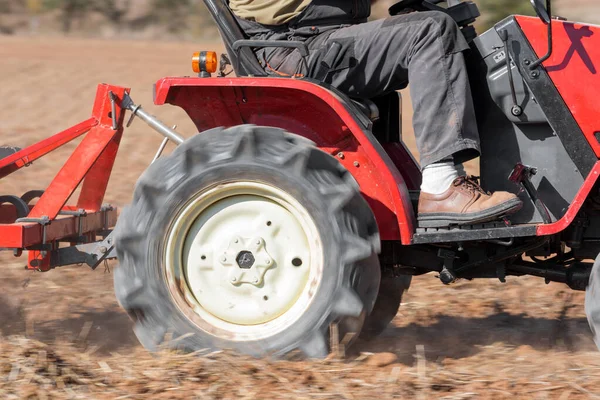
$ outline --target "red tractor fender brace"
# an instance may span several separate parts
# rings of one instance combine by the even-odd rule
[[[376,216],[382,240],[399,240],[406,245],[410,244],[415,230],[416,222],[406,182],[413,188],[420,179],[420,173],[408,151],[403,147],[395,149],[389,156],[370,131],[363,129],[339,96],[323,87],[305,80],[277,78],[163,78],[155,84],[155,104],[160,105],[167,103],[183,108],[200,132],[217,127],[228,127],[243,124],[251,124],[277,127],[305,137],[315,142],[320,149],[336,157],[352,174],[359,184],[363,195],[369,203]],[[398,167],[403,167],[402,174]]]

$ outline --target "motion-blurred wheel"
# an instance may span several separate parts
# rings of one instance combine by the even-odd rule
[[[250,126],[241,126],[228,129],[215,129],[195,136],[177,148],[172,155],[159,159],[141,177],[136,187],[133,203],[123,210],[116,228],[116,248],[121,265],[114,274],[117,299],[134,320],[136,334],[145,348],[156,349],[160,344],[187,350],[226,348],[253,355],[282,355],[299,348],[307,357],[325,357],[329,352],[329,327],[336,322],[347,344],[359,335],[365,317],[373,308],[380,284],[379,237],[376,222],[353,177],[334,158],[314,147],[311,142],[278,129]]]

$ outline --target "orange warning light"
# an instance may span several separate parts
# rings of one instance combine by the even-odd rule
[[[208,51],[194,53],[192,59],[192,68],[195,73],[201,73],[205,72],[210,74],[216,72],[218,63],[217,58],[216,52]]]

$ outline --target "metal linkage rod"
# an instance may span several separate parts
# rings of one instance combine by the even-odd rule
[[[129,123],[127,125],[129,126],[134,117],[138,117],[149,125],[149,126],[160,134],[179,145],[186,141],[183,137],[155,117],[143,110],[141,106],[134,103],[129,95],[126,93],[123,98],[122,107],[130,110],[132,113]]]

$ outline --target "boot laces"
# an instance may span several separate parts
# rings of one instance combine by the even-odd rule
[[[480,186],[479,181],[480,177],[471,175],[469,176],[464,176],[457,178],[454,182],[454,186],[464,186],[469,192],[474,194],[478,193],[489,196],[491,193],[484,191],[482,187]]]

